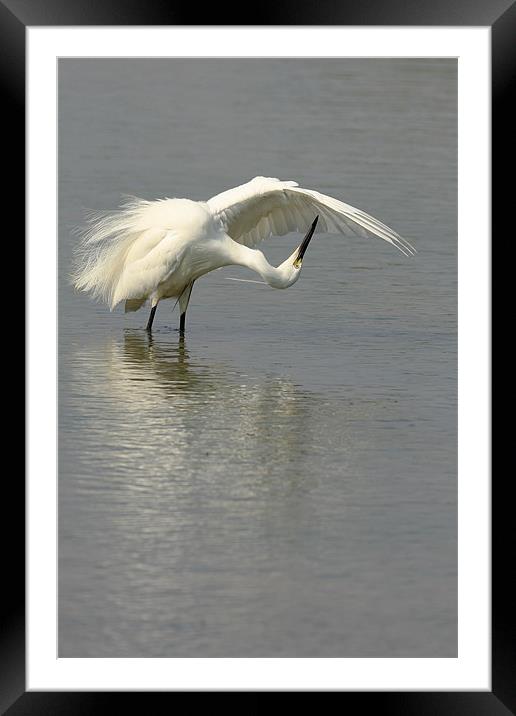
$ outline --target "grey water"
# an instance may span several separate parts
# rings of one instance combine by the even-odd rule
[[[58,654],[62,657],[454,657],[457,653],[457,75],[454,59],[170,59],[64,59],[59,61],[59,287]],[[149,309],[125,316],[120,305],[114,312],[73,291],[68,280],[76,238],[72,228],[84,221],[84,209],[114,209],[127,193],[149,199],[171,196],[205,199],[258,175],[292,179],[368,211],[415,244],[419,254],[409,259],[381,240],[316,234],[306,254],[301,281],[286,291],[226,279],[259,279],[248,270],[231,266],[209,274],[194,285],[184,342],[177,333],[179,317],[170,300],[159,305],[151,339],[144,330]],[[275,266],[299,244],[299,235],[271,239],[261,247]]]

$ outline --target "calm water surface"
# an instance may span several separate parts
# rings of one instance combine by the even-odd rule
[[[59,655],[65,657],[390,657],[456,656],[456,509],[456,62],[445,60],[68,60],[59,61],[59,100]],[[83,220],[83,209],[115,208],[124,192],[150,199],[166,195],[204,199],[259,174],[293,179],[365,209],[411,240],[420,253],[409,260],[382,241],[317,235],[308,249],[300,282],[285,292],[226,278],[258,278],[243,268],[224,268],[195,283],[185,341],[180,341],[172,301],[160,304],[151,340],[144,331],[148,310],[125,316],[120,307],[113,313],[72,290],[67,281],[75,238],[70,229]],[[293,251],[300,237],[293,235],[271,240],[262,248],[275,266]]]

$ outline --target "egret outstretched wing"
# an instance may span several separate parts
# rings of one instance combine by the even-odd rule
[[[316,215],[320,216],[317,231],[362,236],[376,236],[390,243],[407,255],[415,252],[412,246],[392,229],[361,210],[318,192],[301,188],[296,182],[264,177],[257,177],[247,183],[224,192],[213,197],[207,203],[212,213],[220,219],[228,235],[237,242],[250,247],[254,247],[263,240],[273,235],[284,235],[290,232],[304,232]]]

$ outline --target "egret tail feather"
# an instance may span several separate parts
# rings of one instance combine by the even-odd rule
[[[146,297],[141,299],[127,299],[125,302],[125,313],[138,311],[146,302]]]

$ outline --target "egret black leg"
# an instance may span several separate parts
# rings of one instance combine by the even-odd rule
[[[156,305],[152,307],[146,328],[146,329],[149,333],[151,331],[155,313],[156,312],[157,304]]]
[[[180,319],[179,332],[182,337],[185,331],[185,325],[186,313],[190,299],[194,281],[186,286],[178,300],[180,307]]]

